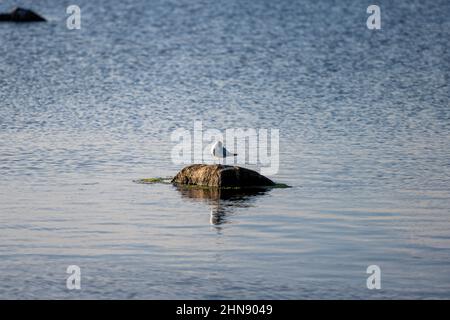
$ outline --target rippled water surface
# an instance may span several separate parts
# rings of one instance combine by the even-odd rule
[[[142,1],[77,1],[82,9],[82,30],[68,30],[65,25],[67,1],[6,1],[0,2],[0,11],[6,11],[16,4],[31,7],[49,19],[49,23],[27,24],[0,23],[0,298],[238,298],[247,299],[270,298],[450,298],[450,132],[449,77],[450,2],[446,1],[378,1],[382,11],[382,30],[370,31],[366,27],[368,1]],[[280,132],[280,168],[273,180],[289,184],[293,188],[218,198],[215,194],[178,189],[168,184],[143,185],[132,182],[136,178],[173,176],[182,166],[171,163],[171,133],[178,128],[193,130],[194,120],[202,120],[204,128],[278,128]],[[66,290],[67,265],[79,265],[82,271],[82,290]],[[382,269],[382,290],[368,290],[366,268],[374,263]]]

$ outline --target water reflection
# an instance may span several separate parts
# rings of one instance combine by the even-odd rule
[[[220,225],[228,222],[228,217],[232,215],[237,209],[241,208],[252,207],[257,197],[266,194],[269,190],[264,188],[248,189],[229,189],[207,188],[198,188],[192,187],[176,186],[177,190],[180,192],[182,197],[202,201],[210,205],[211,208],[210,223],[215,226],[220,226]]]

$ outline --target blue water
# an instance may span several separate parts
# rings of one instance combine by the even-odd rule
[[[65,9],[74,1],[1,1],[0,11],[8,11],[16,4],[32,8],[51,21],[38,24],[0,24],[0,299],[151,298],[331,299],[450,298],[450,128],[449,75],[450,3],[445,0],[376,1],[381,8],[382,30],[371,31],[366,26],[368,1],[235,1],[142,1],[76,1],[82,10],[81,30],[67,30]],[[280,132],[280,169],[272,179],[293,186],[289,189],[275,189],[262,194],[218,200],[181,191],[167,184],[142,185],[132,182],[137,178],[173,176],[182,166],[171,162],[171,133],[178,128],[193,130],[194,120],[202,120],[204,128],[278,128]],[[82,271],[81,290],[66,289],[66,267],[77,264]],[[366,289],[366,268],[373,263],[381,268],[381,290]]]

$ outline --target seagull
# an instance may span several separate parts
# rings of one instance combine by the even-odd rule
[[[225,147],[224,149],[222,142],[220,141],[218,141],[213,144],[211,149],[211,153],[214,158],[225,158],[231,156],[238,156],[236,155],[238,154],[229,152]]]

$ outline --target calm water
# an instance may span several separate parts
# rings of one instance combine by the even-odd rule
[[[51,20],[48,24],[0,24],[0,298],[275,298],[450,298],[450,130],[449,75],[450,3],[446,1],[378,1],[382,12],[382,31],[370,31],[366,27],[368,1],[122,1],[77,1],[82,10],[82,30],[72,31],[65,29],[65,8],[74,1],[6,1],[0,2],[0,11],[8,11],[15,3],[31,7]],[[204,128],[280,128],[280,171],[272,178],[293,188],[218,200],[209,195],[180,191],[170,185],[144,185],[133,183],[133,179],[174,175],[182,166],[171,163],[171,132],[177,128],[193,129],[193,120],[202,120]],[[74,264],[82,267],[81,291],[66,290],[66,266]],[[366,267],[372,264],[381,266],[382,290],[366,289]]]

